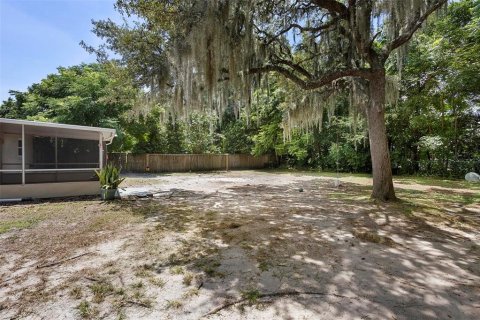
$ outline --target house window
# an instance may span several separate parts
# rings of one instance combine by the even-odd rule
[[[18,141],[17,149],[17,153],[19,157],[22,157],[23,152],[22,147],[22,141],[20,138]]]

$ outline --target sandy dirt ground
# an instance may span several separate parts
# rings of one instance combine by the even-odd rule
[[[397,189],[401,201],[394,203],[378,203],[369,199],[370,180],[366,178],[342,178],[339,187],[332,178],[302,173],[273,173],[253,171],[159,175],[129,175],[124,185],[123,199],[106,203],[94,198],[55,200],[0,206],[0,257],[0,319],[480,319],[480,208],[478,190],[399,183]],[[154,197],[138,198],[131,194],[141,191],[151,193]]]

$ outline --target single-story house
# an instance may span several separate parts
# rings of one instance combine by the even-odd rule
[[[99,194],[99,185],[95,170],[103,167],[106,162],[106,146],[111,143],[116,133],[114,129],[21,120],[0,118],[0,199],[45,198]]]

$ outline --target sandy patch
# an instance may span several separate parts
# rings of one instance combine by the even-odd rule
[[[22,207],[0,207],[0,219],[18,219],[19,213],[35,215],[41,221],[26,229],[9,231],[0,238],[0,318],[55,319],[103,318],[108,319],[333,319],[478,319],[480,315],[480,244],[478,204],[467,201],[459,202],[432,188],[421,190],[403,184],[402,203],[377,204],[368,199],[368,189],[361,182],[344,180],[342,186],[335,188],[332,179],[304,174],[277,174],[247,171],[209,174],[135,175],[127,178],[126,189],[153,192],[154,198],[118,201],[106,204],[93,199],[82,202],[70,200],[62,203],[40,203]],[[71,214],[76,207],[83,214]],[[58,262],[50,267],[37,267]]]

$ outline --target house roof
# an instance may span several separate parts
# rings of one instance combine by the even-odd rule
[[[87,133],[96,133],[101,134],[104,141],[112,141],[116,134],[116,129],[106,128],[74,125],[57,123],[23,120],[13,119],[0,118],[0,129],[2,126],[2,124],[9,125],[24,125],[28,128],[36,128],[35,132],[40,134],[42,130],[46,134],[51,134],[63,132],[68,131],[81,131]]]

